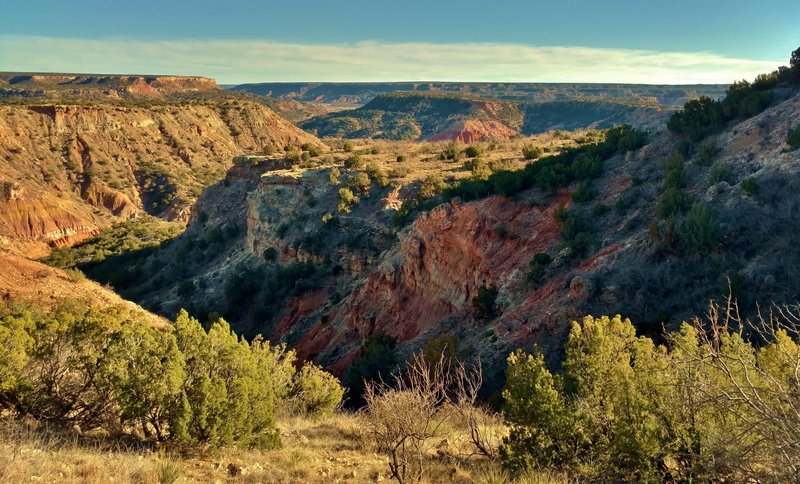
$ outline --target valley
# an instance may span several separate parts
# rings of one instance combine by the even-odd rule
[[[731,86],[495,83],[265,83],[221,87],[210,77],[0,73],[0,480],[103,481],[118,472],[124,482],[382,482],[553,482],[590,481],[789,480],[797,476],[797,320],[800,208],[800,54],[797,49],[786,67]],[[41,472],[34,456],[48,455]]]

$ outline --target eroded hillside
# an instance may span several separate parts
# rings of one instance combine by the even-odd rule
[[[56,104],[0,106],[0,234],[7,242],[24,245],[31,254],[42,254],[47,245],[63,246],[85,238],[108,226],[112,220],[130,218],[145,213],[176,221],[187,221],[190,208],[203,189],[223,177],[235,154],[296,147],[306,143],[322,146],[316,138],[300,130],[259,103],[230,100],[194,102],[161,102],[135,107],[115,105],[66,105]]]

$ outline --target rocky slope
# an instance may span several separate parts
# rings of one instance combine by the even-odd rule
[[[619,124],[629,124],[647,129],[663,125],[671,111],[663,108],[657,102],[589,100],[530,103],[483,99],[474,96],[451,94],[394,93],[378,96],[359,109],[330,113],[301,122],[300,126],[318,135],[351,138],[373,138],[393,140],[456,140],[468,143],[491,140],[505,140],[515,136],[536,134],[553,130],[604,129]]]
[[[68,273],[25,258],[15,251],[0,247],[0,298],[6,301],[26,301],[35,302],[36,306],[47,310],[64,299],[71,300],[86,301],[91,305],[102,307],[119,306],[141,313],[149,323],[157,327],[166,327],[169,323],[164,319],[146,311],[133,303],[124,300],[111,290],[87,279],[77,272]]]
[[[0,106],[0,235],[27,246],[33,255],[42,253],[46,244],[60,246],[73,243],[95,233],[115,218],[128,218],[146,212],[171,220],[187,220],[191,206],[204,187],[223,177],[235,154],[262,150],[266,147],[299,146],[304,143],[321,144],[316,138],[300,130],[258,102],[232,101],[170,102],[132,107],[113,105],[64,105],[56,104]],[[161,79],[156,85],[170,85]]]

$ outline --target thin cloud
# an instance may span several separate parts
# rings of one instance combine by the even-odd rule
[[[572,46],[542,47],[517,44],[482,43],[437,44],[423,43],[385,43],[369,41],[352,44],[305,44],[250,40],[191,40],[147,41],[123,39],[96,40],[42,37],[0,36],[0,69],[15,71],[175,74],[211,76],[223,83],[238,83],[264,81],[320,81],[337,82],[427,80],[450,81],[655,83],[661,84],[727,83],[773,70],[782,62],[731,58],[705,52],[660,52],[630,49],[613,49]]]

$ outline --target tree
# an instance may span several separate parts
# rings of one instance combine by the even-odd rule
[[[396,339],[384,333],[378,333],[366,340],[359,356],[353,360],[344,377],[343,381],[348,390],[346,404],[352,408],[359,408],[365,404],[363,397],[366,382],[379,380],[388,381],[391,374],[399,365],[399,357],[395,348],[396,344]]]
[[[575,451],[584,449],[587,443],[585,437],[577,433],[577,428],[574,413],[569,409],[563,394],[561,378],[554,377],[545,366],[543,356],[539,354],[530,355],[517,350],[507,358],[506,385],[503,394],[503,418],[510,428],[510,433],[499,450],[504,465],[513,472],[518,474],[537,466],[550,467],[561,467],[571,463],[577,456]]]
[[[454,140],[447,143],[441,153],[440,158],[444,160],[450,160],[457,161],[461,156],[462,148],[460,143]]]
[[[789,71],[790,75],[789,79],[791,83],[800,84],[800,48],[795,49],[790,56],[790,69]]]
[[[169,422],[174,422],[173,414],[181,402],[182,388],[185,376],[183,355],[179,352],[174,334],[157,331],[137,322],[124,325],[121,330],[111,337],[102,362],[102,378],[107,381],[113,391],[114,397],[120,408],[120,417],[123,424],[138,424],[146,438],[153,437],[160,441],[165,440],[170,434]]]
[[[386,187],[389,182],[389,178],[383,170],[378,164],[373,162],[366,166],[366,172],[372,180],[376,182],[380,187]]]
[[[358,170],[364,167],[364,160],[360,155],[354,154],[347,158],[344,163],[344,167],[348,170]]]
[[[696,203],[692,207],[686,217],[677,225],[676,230],[679,242],[685,250],[701,253],[708,252],[717,247],[721,234],[720,228],[712,212],[702,204]]]
[[[187,420],[180,425],[186,429],[185,439],[192,443],[204,444],[213,447],[235,444],[262,448],[279,445],[279,437],[275,428],[275,406],[272,373],[275,367],[265,364],[264,347],[258,340],[252,348],[244,339],[239,339],[230,329],[229,325],[221,319],[214,323],[206,334],[198,321],[181,310],[175,322],[176,341],[186,360],[186,377],[183,387],[187,408],[183,415]]]
[[[658,481],[673,477],[665,463],[688,446],[683,443],[682,423],[676,410],[683,407],[674,397],[675,385],[668,372],[669,362],[665,348],[655,346],[650,338],[637,338],[632,324],[618,316],[595,318],[588,316],[580,323],[574,322],[566,344],[563,374],[553,376],[545,366],[541,355],[512,354],[508,361],[504,416],[512,429],[500,452],[504,462],[512,471],[519,472],[538,466],[561,468],[581,468],[584,475],[624,481]]]
[[[0,317],[0,406],[8,404],[7,399],[14,394],[19,386],[23,381],[24,370],[29,360],[29,352],[34,342],[27,330],[32,324],[30,312],[24,312],[20,314],[10,314]]]

